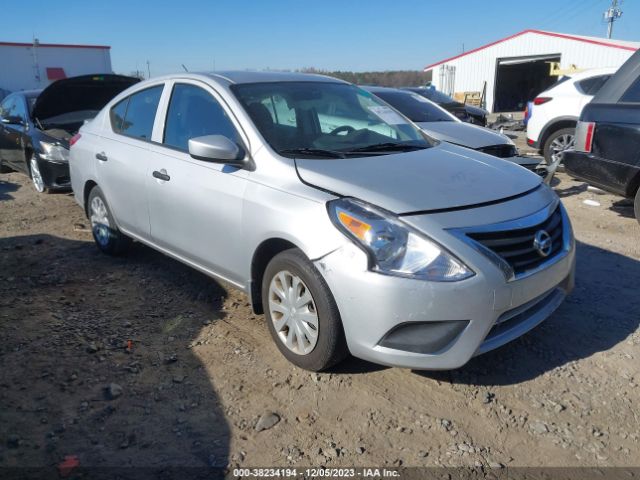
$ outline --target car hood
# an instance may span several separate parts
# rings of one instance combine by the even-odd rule
[[[51,84],[39,94],[33,107],[32,116],[42,121],[60,115],[72,112],[91,110],[99,111],[113,98],[128,87],[138,82],[139,79],[125,76],[108,74],[95,74],[75,77],[59,80]]]
[[[463,122],[450,121],[452,122],[421,122],[416,124],[427,134],[437,139],[457,144],[474,149],[490,146],[510,143],[508,137],[494,131],[478,126]]]
[[[399,214],[412,212],[437,210],[466,207],[500,200],[519,195],[537,188],[541,182],[540,177],[512,163],[464,148],[445,143],[441,143],[434,147],[412,152],[365,157],[341,159],[296,159],[296,167],[301,180],[310,185],[343,196],[352,196]]]

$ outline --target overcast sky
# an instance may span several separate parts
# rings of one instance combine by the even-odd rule
[[[92,1],[36,0],[19,2],[7,1],[0,8],[2,19],[0,41],[30,42],[35,35],[42,43],[69,43],[110,45],[113,71],[126,74],[138,69],[145,70],[149,60],[152,75],[181,71],[184,63],[190,70],[271,69],[292,69],[312,67],[330,70],[374,70],[419,69],[428,64],[462,52],[463,45],[468,50],[529,28],[604,37],[607,29],[601,17],[611,0],[487,0],[483,1],[387,0],[309,0],[156,0],[150,1],[122,0]],[[614,39],[640,40],[640,0],[627,0],[622,3],[623,16],[614,26]]]

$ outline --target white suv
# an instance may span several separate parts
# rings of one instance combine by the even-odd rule
[[[556,160],[558,155],[567,149],[573,147],[575,127],[583,107],[589,102],[602,86],[615,72],[618,68],[600,68],[586,71],[562,77],[559,81],[547,90],[539,94],[529,105],[527,128],[527,144],[540,150],[548,165]]]

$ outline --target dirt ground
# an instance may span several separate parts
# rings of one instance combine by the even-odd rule
[[[277,352],[261,316],[252,315],[245,296],[137,243],[127,257],[116,259],[100,254],[93,244],[83,213],[69,194],[37,195],[25,176],[13,172],[0,177],[0,466],[55,466],[72,454],[85,466],[469,466],[637,466],[640,462],[640,329],[640,230],[629,201],[588,190],[586,185],[561,174],[555,187],[570,212],[578,242],[577,288],[552,318],[524,337],[453,372],[423,372],[381,367],[352,359],[331,373],[314,374],[294,368]],[[599,203],[596,207],[582,203],[589,198]]]

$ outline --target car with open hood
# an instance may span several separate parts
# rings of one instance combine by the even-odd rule
[[[75,77],[56,81],[44,89],[16,92],[6,97],[0,104],[0,166],[18,170],[30,176],[37,191],[43,192],[70,188],[68,161],[70,140],[84,122],[94,117],[102,107],[117,94],[140,80],[135,78],[117,75],[100,74]]]
[[[412,121],[423,131],[428,135],[436,139],[449,142],[510,161],[535,172],[539,165],[539,161],[529,157],[520,156],[516,146],[508,136],[480,126],[461,121],[456,117],[426,98],[410,91],[383,87],[363,87],[386,102]]]
[[[256,313],[265,313],[267,327],[281,353],[297,366],[311,370],[325,370],[350,354],[381,364],[420,369],[458,368],[473,357],[517,338],[548,318],[573,288],[575,247],[570,221],[557,195],[535,174],[512,163],[424,135],[412,122],[369,92],[351,84],[321,75],[274,72],[220,72],[213,74],[184,73],[147,80],[121,93],[77,134],[70,151],[70,172],[75,199],[88,215],[97,248],[107,254],[121,254],[134,239],[246,292]]]

